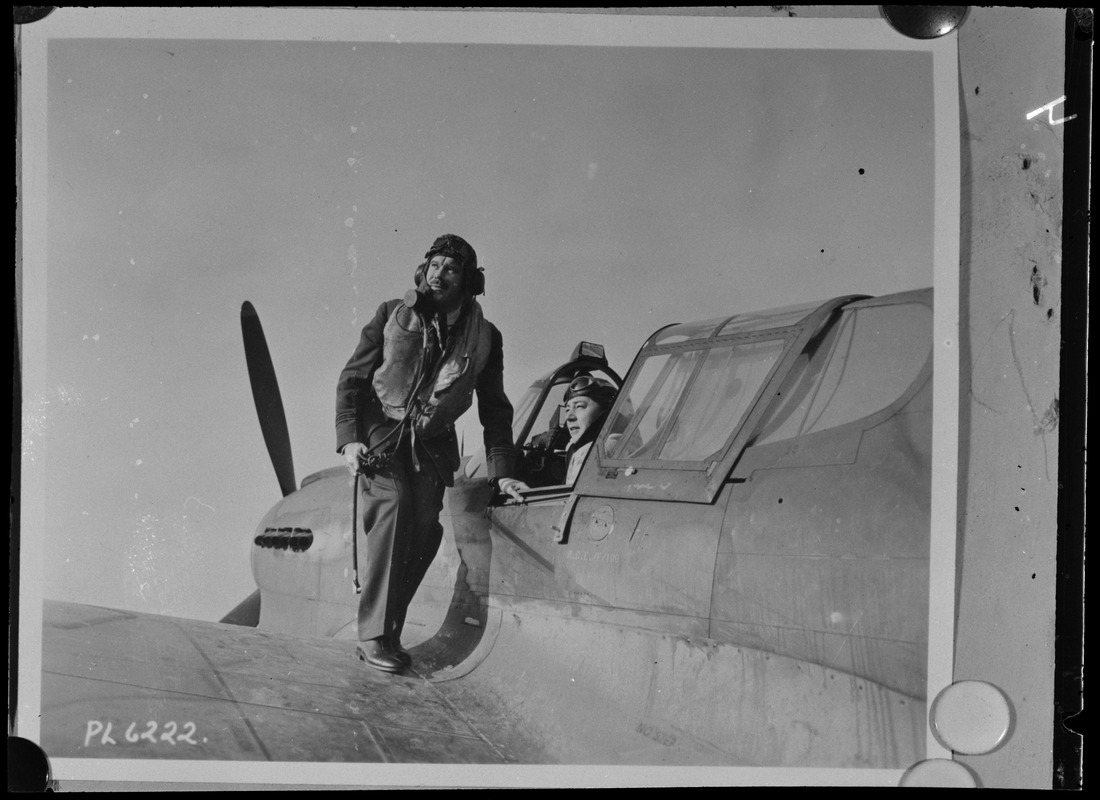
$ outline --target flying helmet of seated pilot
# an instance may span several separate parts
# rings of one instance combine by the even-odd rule
[[[570,383],[563,398],[563,404],[567,404],[570,400],[580,397],[587,397],[596,401],[605,413],[609,411],[618,393],[618,389],[610,381],[587,374],[583,374],[574,378]]]

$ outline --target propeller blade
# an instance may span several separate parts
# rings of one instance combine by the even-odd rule
[[[228,613],[220,622],[224,623],[250,627],[258,627],[261,603],[260,589],[258,589]]]
[[[283,496],[293,493],[296,487],[291,449],[287,424],[275,373],[263,331],[257,313],[250,302],[244,301],[241,311],[241,323],[246,359],[253,396],[263,435]]]

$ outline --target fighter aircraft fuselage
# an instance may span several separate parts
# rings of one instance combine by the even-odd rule
[[[579,354],[535,382],[517,407],[514,429],[519,445],[554,424],[564,384],[581,371],[602,374],[623,388],[574,486],[536,486],[520,503],[493,493],[485,479],[482,453],[467,460],[446,496],[444,544],[409,613],[404,637],[422,673],[433,681],[464,680],[491,692],[559,747],[561,759],[582,757],[562,729],[600,718],[600,737],[642,738],[692,762],[794,765],[907,766],[923,756],[930,540],[932,292],[924,290],[877,298],[844,297],[825,303],[664,327],[644,343],[624,380],[593,354]],[[342,466],[311,475],[267,514],[253,538],[252,561],[259,592],[259,626],[274,631],[320,637],[353,638],[357,601],[352,579],[352,478]]]

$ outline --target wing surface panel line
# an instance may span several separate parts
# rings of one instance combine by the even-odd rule
[[[385,747],[379,737],[373,725],[365,720],[360,720],[363,729],[366,733],[379,756],[384,763],[393,763],[395,760],[389,748]]]
[[[244,724],[263,754],[264,758],[268,761],[273,761],[272,757],[266,745],[255,729],[252,722],[244,712],[229,686],[224,680],[216,666],[206,653],[185,628],[177,623],[171,623],[191,644],[206,663],[230,701],[235,712]]]
[[[511,760],[473,724],[468,715],[464,713],[461,709],[442,693],[440,689],[424,675],[412,670],[424,684],[430,687],[431,692],[436,695],[446,707],[452,711],[464,724],[500,758],[503,763],[507,763]]]

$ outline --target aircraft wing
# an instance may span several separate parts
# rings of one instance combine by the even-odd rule
[[[395,677],[374,671],[355,658],[354,642],[290,636],[248,628],[47,600],[44,610],[41,746],[50,757],[192,759],[344,762],[543,763],[547,758],[538,745],[512,726],[495,702],[433,683],[414,673]]]

